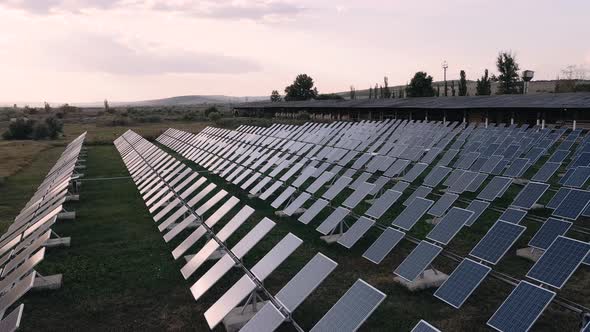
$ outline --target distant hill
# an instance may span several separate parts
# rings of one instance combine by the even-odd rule
[[[167,98],[151,100],[128,102],[112,102],[111,106],[172,106],[187,105],[210,104],[240,103],[247,101],[259,101],[268,99],[268,97],[252,96],[254,97],[238,97],[219,95],[188,95],[186,96],[178,96]]]

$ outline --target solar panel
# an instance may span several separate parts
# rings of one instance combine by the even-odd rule
[[[486,173],[488,174],[492,172],[497,165],[503,160],[503,156],[495,155],[491,155],[488,159],[481,167],[478,172]]]
[[[547,203],[545,207],[551,209],[556,209],[570,192],[573,189],[567,188],[560,188],[554,195],[551,200]]]
[[[257,180],[262,176],[262,174],[257,172],[253,172],[255,173],[251,175],[240,187],[242,190],[246,190]]]
[[[442,166],[436,166],[425,178],[422,184],[433,188],[439,185],[440,183],[452,170],[451,168]]]
[[[419,320],[421,321],[410,331],[413,332],[442,332],[427,322],[423,320]]]
[[[560,168],[561,164],[560,162],[546,162],[538,171],[532,178],[533,181],[543,182],[547,182],[559,168]]]
[[[19,329],[24,309],[24,304],[20,304],[18,307],[4,317],[0,323],[0,331],[13,332]]]
[[[469,171],[465,171],[448,189],[449,192],[459,193],[459,194],[464,192],[473,181],[475,180],[479,173]]]
[[[302,207],[305,202],[307,202],[311,196],[308,192],[303,192],[292,202],[282,211],[288,216],[292,216],[298,209]]]
[[[414,281],[432,262],[442,250],[442,248],[438,246],[422,240],[418,245],[393,272],[395,274],[409,282]]]
[[[392,225],[399,227],[407,231],[411,229],[426,212],[432,205],[434,201],[418,197],[411,202],[396,218],[392,223]]]
[[[459,309],[491,271],[491,268],[482,264],[476,262],[466,257],[452,273],[449,277],[437,290],[433,295],[436,297],[455,308]]]
[[[548,162],[555,163],[560,163],[564,161],[570,153],[567,148],[567,150],[556,150],[553,154],[549,159]]]
[[[481,173],[477,173],[475,177],[471,182],[466,188],[465,191],[471,192],[475,192],[480,188],[484,181],[488,178],[488,174]]]
[[[356,190],[344,201],[342,205],[351,209],[355,208],[369,193],[375,186],[376,185],[364,182],[360,184],[359,184]]]
[[[7,291],[0,299],[0,312],[4,312],[17,301],[26,293],[32,288],[35,280],[36,273],[34,271],[22,279],[16,282],[14,286]]]
[[[417,198],[424,198],[429,194],[431,193],[432,189],[433,188],[422,186],[421,186],[414,190],[414,191],[403,203],[404,206],[408,206]]]
[[[402,196],[402,193],[391,189],[385,192],[385,193],[375,200],[371,206],[365,213],[365,214],[374,218],[378,219],[383,216],[388,209]]]
[[[328,216],[326,220],[319,225],[316,229],[319,232],[324,235],[326,235],[333,231],[344,219],[349,213],[350,215],[350,210],[342,207],[338,207]]]
[[[403,193],[409,186],[409,183],[403,181],[399,181],[390,189],[396,191]]]
[[[403,176],[403,180],[410,183],[417,179],[420,175],[429,165],[424,163],[417,163]]]
[[[277,191],[283,184],[284,183],[280,181],[276,181],[268,188],[263,192],[260,194],[259,198],[263,200],[265,200],[267,199]]]
[[[511,293],[486,324],[500,331],[528,331],[552,300],[556,296],[554,292],[542,288],[529,283],[525,281],[521,281],[515,289]]]
[[[532,208],[535,203],[539,200],[550,186],[549,184],[534,182],[529,182],[519,193],[514,200],[511,205],[512,206],[526,210]]]
[[[502,196],[503,194],[508,188],[512,182],[511,178],[495,176],[480,193],[476,198],[487,201],[492,201]]]
[[[433,206],[429,209],[428,214],[436,217],[440,217],[444,215],[444,214],[451,206],[457,199],[459,197],[457,194],[449,193],[445,193],[439,198]]]
[[[532,247],[537,248],[544,250],[548,249],[557,237],[565,234],[569,229],[572,225],[572,223],[567,221],[561,220],[554,218],[548,218],[537,232],[529,242],[528,245]]]
[[[267,176],[268,177],[265,177],[252,188],[249,193],[253,195],[259,194],[260,192],[263,188],[267,184],[273,179],[271,178]]]
[[[588,243],[562,236],[558,236],[555,240],[528,272],[527,277],[552,286],[556,288],[561,289],[587,256],[590,251],[590,243]]]
[[[298,219],[298,220],[304,224],[307,224],[325,208],[329,203],[328,201],[321,199],[319,199],[313,203]]]
[[[470,255],[481,259],[493,265],[497,264],[500,260],[526,229],[524,226],[498,220],[490,229],[486,234],[473,249],[470,253]]]
[[[380,264],[381,262],[401,240],[405,235],[405,233],[390,227],[388,227],[372,245],[364,252],[363,257],[376,264]]]
[[[306,190],[306,191],[312,194],[316,193],[322,186],[333,178],[335,174],[331,172],[323,172]]]
[[[494,168],[491,172],[490,174],[495,175],[500,175],[504,170],[509,163],[510,161],[507,159],[502,159]]]
[[[490,203],[485,201],[473,200],[466,209],[467,210],[474,212],[465,224],[465,226],[469,227],[473,225],[485,210],[489,207]]]
[[[359,278],[355,283],[337,302],[317,323],[309,332],[332,331],[356,331],[366,320],[381,303],[385,299],[386,295]]]
[[[504,176],[511,177],[517,177],[521,176],[524,172],[526,167],[529,162],[529,160],[524,158],[516,158],[508,168],[503,174]]]
[[[213,329],[220,323],[227,314],[247,297],[251,293],[256,289],[257,285],[246,275],[245,275],[239,280],[225,293],[204,313],[205,318],[210,328]]]
[[[411,163],[409,160],[403,159],[398,159],[397,161],[393,163],[393,165],[383,174],[386,176],[391,177],[395,177],[405,170],[407,166]]]
[[[288,257],[304,242],[301,239],[294,235],[289,233],[278,243],[261,259],[250,270],[260,281],[264,280],[269,275]]]
[[[240,330],[240,332],[273,332],[285,321],[286,317],[274,306],[272,302],[267,302]]]
[[[338,239],[338,243],[349,249],[374,225],[375,221],[372,220],[365,217],[361,217]]]
[[[474,212],[463,209],[457,207],[453,207],[440,221],[431,231],[427,236],[428,239],[438,242],[444,245],[448,244],[460,230],[464,225],[467,220],[472,216]]]
[[[572,189],[567,195],[564,199],[554,211],[553,216],[569,219],[576,220],[584,210],[590,201],[590,191],[586,191],[577,189]]]
[[[589,177],[590,179],[590,167],[585,166],[581,166],[576,168],[572,174],[567,179],[564,183],[564,186],[579,188],[583,186],[587,181]]]
[[[271,206],[276,209],[278,208],[294,194],[296,190],[296,188],[289,186],[271,203]]]
[[[322,254],[318,253],[276,294],[276,299],[290,312],[294,312],[295,310],[322,282],[337,266],[339,264]]]
[[[342,176],[322,195],[322,198],[324,198],[328,200],[333,200],[348,184],[352,182],[352,178],[348,177]]]

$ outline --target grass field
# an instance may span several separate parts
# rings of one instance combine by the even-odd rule
[[[53,330],[93,331],[116,330],[161,330],[204,331],[209,330],[202,314],[243,274],[235,268],[198,302],[193,301],[189,288],[212,264],[208,263],[186,282],[179,272],[183,262],[173,260],[170,252],[180,241],[164,242],[137,191],[132,179],[96,180],[91,179],[128,176],[126,169],[114,145],[90,145],[80,201],[67,205],[77,213],[77,220],[59,222],[54,229],[60,236],[72,236],[72,247],[50,249],[38,270],[45,275],[64,273],[64,285],[60,290],[26,294],[24,300],[23,331]],[[359,277],[387,294],[387,298],[361,329],[368,331],[408,331],[423,317],[443,331],[488,331],[484,324],[510,292],[511,286],[489,277],[460,310],[453,309],[432,296],[433,290],[411,293],[392,282],[392,272],[416,245],[404,240],[380,265],[375,265],[360,256],[378,235],[378,231],[373,230],[349,251],[339,245],[327,245],[319,239],[315,228],[322,216],[310,225],[303,225],[294,218],[277,218],[269,202],[248,198],[244,191],[215,175],[206,174],[207,178],[257,211],[227,242],[230,247],[263,217],[268,217],[277,222],[277,226],[244,259],[245,266],[251,267],[289,231],[304,240],[303,245],[264,282],[274,294],[318,251],[337,261],[340,265],[301,306],[293,317],[308,331]],[[8,178],[0,190],[0,215],[3,226],[15,216],[29,198],[64,148],[50,147],[39,152],[31,162]],[[451,244],[452,251],[465,255],[500,214],[489,210],[472,228],[463,230]],[[579,322],[575,315],[552,304],[535,325],[533,331],[554,330],[556,326],[565,331],[575,331]],[[587,291],[590,287],[589,268],[583,267],[559,294],[590,307]],[[522,278],[533,263],[514,256],[513,252],[502,260],[497,270]],[[451,272],[456,263],[441,256],[434,265],[444,272]],[[422,220],[411,234],[422,239],[431,227]],[[516,247],[523,247],[534,232],[536,226],[531,226]],[[117,133],[97,131],[94,137],[98,143]],[[149,126],[146,130],[136,130],[141,134],[156,133],[163,128]],[[350,192],[344,192],[335,199],[335,203],[342,202]],[[205,243],[203,238],[190,252],[194,253]],[[389,220],[398,212],[394,210],[382,218]],[[229,218],[224,218],[214,229],[219,230]],[[191,162],[186,163],[197,171],[205,171]],[[71,128],[66,130],[67,138],[77,133]],[[499,205],[507,205],[511,199],[505,198]],[[291,330],[286,323],[283,329]],[[514,191],[506,196],[514,197]]]

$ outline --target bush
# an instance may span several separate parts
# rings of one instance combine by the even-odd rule
[[[11,122],[7,131],[3,135],[4,139],[10,140],[11,139],[15,140],[22,139],[29,139],[33,131],[34,121],[28,120],[29,119],[20,118],[15,121]]]
[[[305,111],[300,111],[302,112],[298,112],[295,117],[300,120],[309,120],[311,117],[309,113]]]
[[[128,126],[129,124],[129,120],[126,118],[121,117],[117,117],[112,120],[109,125],[112,126]]]
[[[217,112],[215,113],[219,113],[219,111],[216,106],[212,106],[205,109],[204,113],[206,117],[209,117],[210,113]]]
[[[212,112],[208,114],[208,116],[209,120],[215,123],[217,123],[221,118],[221,114],[218,112]]]
[[[45,123],[41,122],[35,124],[33,129],[32,138],[36,140],[44,139],[48,137],[50,135],[50,131],[48,127]]]
[[[182,116],[182,120],[187,121],[202,121],[206,119],[203,115],[203,112],[194,110],[192,111],[187,112]]]
[[[45,119],[45,125],[47,126],[48,132],[48,137],[51,139],[55,139],[59,138],[61,132],[62,134],[63,132],[63,123],[56,117],[49,117]]]
[[[136,119],[138,122],[145,123],[158,123],[162,121],[161,117],[156,115],[151,115],[153,116],[140,117]]]

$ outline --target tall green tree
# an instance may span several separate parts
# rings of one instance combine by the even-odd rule
[[[432,85],[433,78],[425,72],[416,72],[414,76],[411,80],[409,85],[406,89],[407,97],[433,97],[435,92]]]
[[[459,88],[458,86],[459,92],[459,96],[466,96],[467,94],[467,85],[466,74],[464,70],[461,70],[460,73]]]
[[[452,81],[451,82],[451,88],[452,96],[456,96],[456,93],[454,80]]]
[[[305,74],[301,74],[296,77],[293,83],[285,88],[285,92],[286,94],[284,98],[287,101],[307,100],[315,98],[318,94],[317,88],[314,87],[314,83],[313,79],[309,76]]]
[[[372,99],[373,92],[372,89],[372,85],[369,89],[369,99]]]
[[[281,96],[277,90],[273,90],[270,97],[270,101],[273,102],[280,102],[282,101],[282,97]]]
[[[488,75],[488,69],[485,69],[484,74],[481,78],[477,80],[476,85],[476,95],[481,96],[487,95],[491,95],[491,81]]]
[[[378,91],[381,92],[379,89],[379,86],[376,82],[374,89],[374,95],[375,99],[377,99],[381,98],[381,93],[378,94]]]
[[[350,99],[352,100],[356,99],[356,91],[355,87],[351,85],[350,88]]]
[[[520,69],[519,65],[516,61],[516,56],[509,52],[500,52],[497,58],[496,65],[498,70],[500,74],[498,77],[499,84],[498,85],[498,94],[516,94],[521,93],[521,87],[520,76],[518,72]]]
[[[387,99],[391,98],[391,91],[388,84],[388,78],[386,75],[384,78],[383,96],[383,98],[387,98]]]
[[[436,93],[436,97],[439,97],[440,95],[440,85],[437,84]]]

